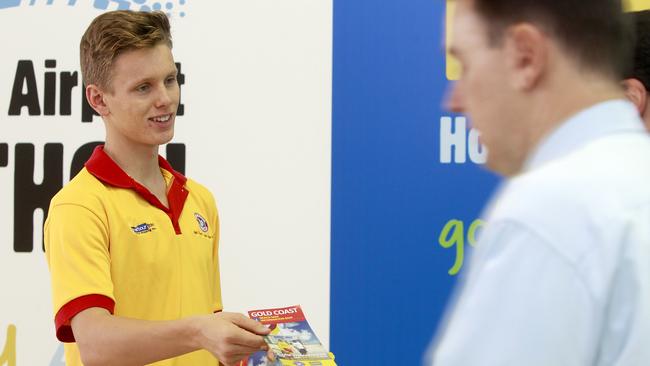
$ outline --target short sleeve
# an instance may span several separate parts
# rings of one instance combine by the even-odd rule
[[[110,268],[109,238],[106,222],[99,217],[97,213],[82,205],[65,203],[61,204],[52,204],[44,229],[44,237],[46,252],[46,257],[50,271],[57,338],[63,342],[75,342],[70,323],[71,319],[80,312],[91,307],[101,307],[113,313],[115,303]]]

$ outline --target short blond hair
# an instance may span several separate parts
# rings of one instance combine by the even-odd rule
[[[103,13],[95,18],[88,27],[83,36],[80,43],[80,59],[82,78],[86,85],[94,84],[102,88],[112,89],[110,84],[112,68],[115,58],[125,51],[153,47],[160,43],[168,45],[171,49],[172,43],[169,21],[165,13],[158,11],[151,12],[120,10]]]

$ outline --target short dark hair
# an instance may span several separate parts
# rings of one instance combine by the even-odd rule
[[[621,79],[631,56],[630,34],[632,30],[623,15],[623,6],[620,0],[472,0],[475,9],[487,24],[490,42],[499,44],[506,28],[519,22],[528,22],[538,26],[553,36],[583,67],[606,74],[617,79]]]
[[[80,42],[80,61],[83,81],[86,85],[95,84],[101,87],[111,89],[111,75],[113,62],[117,56],[126,51],[153,47],[160,43],[165,44],[171,48],[172,44],[169,21],[165,13],[158,11],[151,12],[122,10],[117,10],[104,13],[96,17],[88,27]]]
[[[630,66],[625,74],[625,78],[634,78],[638,80],[644,85],[646,89],[650,89],[650,10],[645,10],[643,11],[633,12],[626,14],[627,19],[634,24],[636,33],[634,51],[633,62]]]

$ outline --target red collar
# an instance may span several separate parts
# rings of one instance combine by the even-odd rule
[[[90,173],[103,182],[119,188],[134,188],[136,181],[132,178],[118,166],[104,150],[104,146],[99,144],[94,150],[90,158],[84,165]],[[168,171],[174,176],[174,181],[178,180],[181,185],[185,185],[187,178],[173,169],[167,160],[158,155],[159,166]]]
[[[159,166],[172,174],[174,178],[167,192],[169,207],[166,207],[145,187],[132,178],[114,162],[104,150],[104,145],[99,145],[94,149],[93,153],[89,159],[85,164],[86,169],[94,176],[101,181],[115,187],[134,190],[143,198],[153,205],[167,213],[171,220],[177,234],[181,233],[178,221],[186,199],[189,193],[185,185],[187,178],[172,168],[168,161],[159,156],[158,158]]]

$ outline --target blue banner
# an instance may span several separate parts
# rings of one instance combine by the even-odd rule
[[[444,112],[443,101],[447,81],[444,42],[446,5],[444,1],[416,0],[406,2],[397,0],[334,0],[332,168],[331,319],[331,347],[340,365],[419,365],[441,317],[468,250],[481,226],[480,212],[498,180],[479,166],[486,153],[479,145],[477,132],[471,129],[465,118]]]

